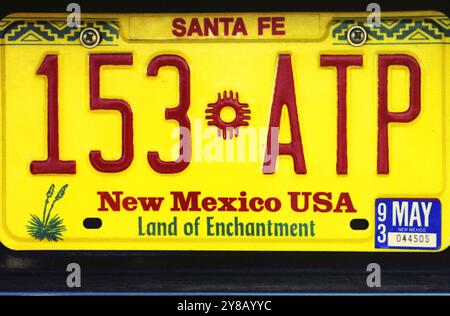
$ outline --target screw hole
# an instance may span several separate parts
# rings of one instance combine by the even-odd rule
[[[102,225],[102,220],[99,218],[85,218],[83,222],[83,226],[87,229],[99,229]]]
[[[354,230],[366,230],[369,226],[369,222],[365,219],[352,219],[350,222],[350,227]]]

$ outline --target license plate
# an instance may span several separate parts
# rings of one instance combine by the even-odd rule
[[[448,248],[450,232],[449,161],[446,154],[450,138],[446,108],[450,103],[449,59],[450,19],[438,12],[385,12],[379,21],[365,13],[275,13],[82,15],[80,22],[62,14],[12,14],[0,21],[2,129],[1,242],[13,250],[214,250],[323,251],[436,251]]]

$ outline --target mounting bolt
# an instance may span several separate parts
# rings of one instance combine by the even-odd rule
[[[349,44],[356,47],[362,46],[366,41],[367,39],[367,33],[365,29],[363,27],[359,26],[352,26],[347,33],[347,39]]]
[[[80,41],[83,46],[87,48],[93,48],[97,46],[100,43],[101,37],[100,33],[94,28],[86,28],[81,31],[80,36]]]

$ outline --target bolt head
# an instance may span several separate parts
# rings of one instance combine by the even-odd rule
[[[100,43],[101,37],[99,33],[96,29],[92,28],[84,28],[80,34],[80,41],[83,46],[87,48],[93,48],[97,46]]]
[[[363,27],[359,26],[354,26],[349,29],[349,30],[347,34],[347,39],[350,45],[355,46],[361,46],[366,42],[367,38],[367,33],[365,29]]]

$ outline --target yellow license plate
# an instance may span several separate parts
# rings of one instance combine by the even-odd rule
[[[448,146],[450,117],[445,109],[450,105],[450,19],[438,12],[385,12],[379,22],[364,13],[275,13],[82,15],[79,25],[68,25],[65,14],[11,14],[0,21],[2,178],[0,241],[13,250],[211,250],[330,251],[439,251],[448,247],[450,239],[450,207]]]

